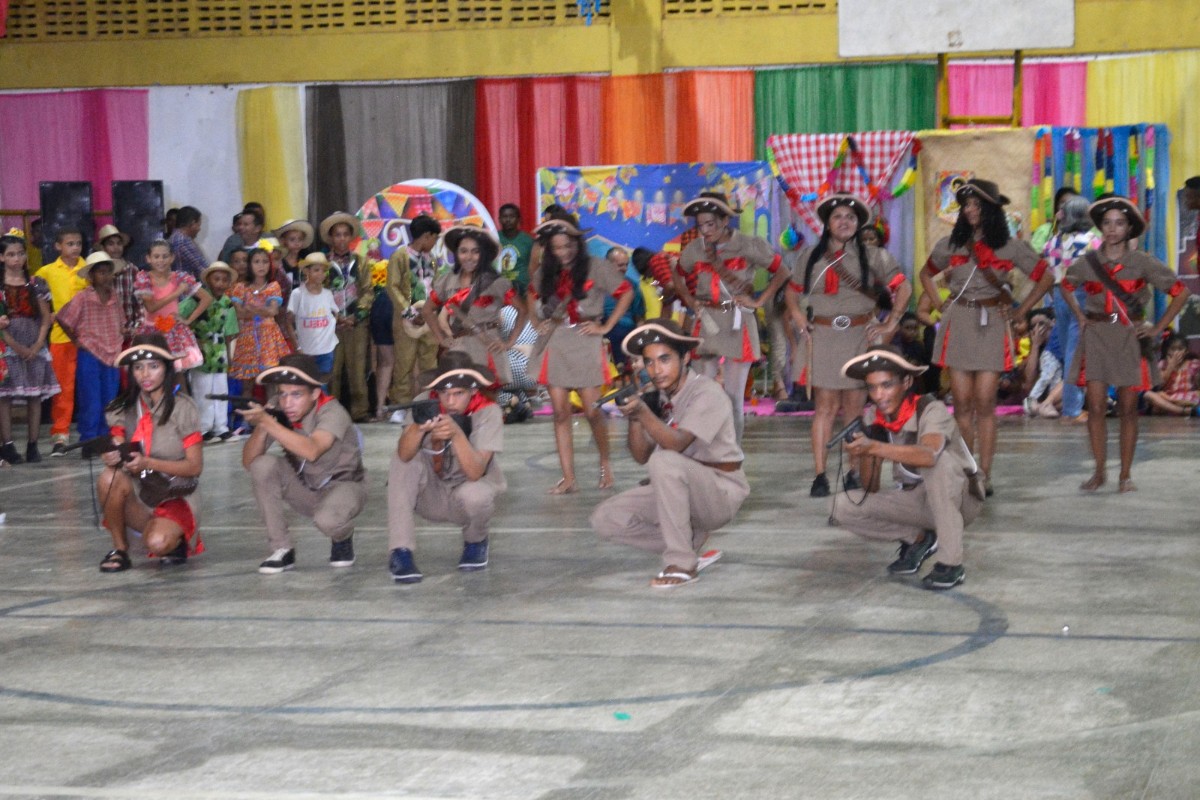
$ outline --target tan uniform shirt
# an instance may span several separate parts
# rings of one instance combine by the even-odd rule
[[[711,256],[702,238],[693,239],[681,253],[679,268],[685,276],[694,273],[696,284],[695,296],[703,303],[731,302],[734,295],[751,293],[756,269],[764,269],[773,274],[779,269],[782,260],[764,239],[745,235],[735,230],[728,242],[718,246],[717,253],[722,262],[724,271],[742,279],[743,286],[730,286],[724,282],[710,261]]]
[[[334,444],[314,461],[301,459],[285,451],[285,457],[296,471],[302,483],[311,490],[320,489],[332,481],[363,481],[365,477],[361,448],[357,432],[347,411],[337,400],[323,395],[314,408],[301,420],[300,431],[311,437],[317,430],[326,431],[334,437]],[[266,442],[268,448],[275,440],[268,436]]]
[[[498,405],[490,402],[470,414],[471,430],[468,440],[475,450],[492,452],[493,456],[484,474],[479,480],[489,483],[501,491],[507,487],[506,480],[495,456],[503,451],[503,415]],[[441,480],[453,486],[466,482],[467,478],[451,447],[439,454],[430,452],[430,434],[426,433],[418,455]],[[433,469],[436,457],[442,459],[440,472]],[[420,399],[428,398],[429,394],[424,392]]]
[[[926,269],[933,268],[933,275],[949,270],[946,277],[951,299],[958,298],[965,301],[990,299],[1002,295],[980,272],[984,267],[995,270],[1000,283],[1012,285],[1012,279],[1009,274],[1014,267],[1036,282],[1042,277],[1047,265],[1026,241],[1011,239],[1005,246],[993,251],[981,242],[968,247],[951,247],[948,236],[938,241],[926,264]]]
[[[974,464],[968,453],[955,420],[944,403],[935,400],[928,403],[923,411],[918,409],[905,423],[897,433],[889,433],[890,442],[899,445],[916,445],[924,435],[936,434],[944,437],[944,445],[937,458],[949,458],[963,471],[973,471]],[[893,462],[893,476],[897,484],[907,487],[914,486],[924,481],[917,469],[907,467],[899,462]],[[872,406],[864,421],[869,425],[875,422],[875,410]]]
[[[689,372],[683,386],[665,405],[664,416],[669,425],[692,434],[696,438],[681,454],[698,461],[713,463],[741,462],[745,457],[737,441],[732,411],[728,397],[720,386],[713,380],[701,374]]]
[[[825,317],[843,314],[853,316],[871,313],[875,310],[876,303],[848,284],[843,272],[861,282],[862,272],[857,245],[853,244],[843,251],[823,254],[813,265],[811,272],[811,287],[805,286],[805,272],[814,247],[807,247],[800,251],[793,264],[793,286],[798,292],[807,293],[808,304],[814,315]],[[867,246],[869,289],[882,285],[893,291],[904,278],[897,262],[887,250]]]
[[[568,303],[568,313],[564,319],[564,323],[574,323],[585,320],[597,320],[603,316],[605,298],[610,296],[618,297],[626,291],[632,291],[632,287],[618,268],[607,260],[593,257],[589,261],[588,276],[584,283],[585,295],[581,300],[575,300],[572,294],[569,269],[564,268],[560,275],[560,282],[555,296],[550,298],[540,297],[539,309],[543,318],[549,318],[559,303]],[[540,292],[540,275],[538,288]]]
[[[1124,253],[1118,261],[1108,261],[1100,254],[1101,265],[1126,293],[1138,298],[1145,306],[1150,299],[1148,287],[1152,286],[1175,297],[1183,288],[1174,271],[1143,251],[1134,250]],[[1116,298],[1097,277],[1086,257],[1081,257],[1068,266],[1061,285],[1068,291],[1074,291],[1076,287],[1082,287],[1087,295],[1082,310],[1086,313],[1109,314],[1126,311]]]

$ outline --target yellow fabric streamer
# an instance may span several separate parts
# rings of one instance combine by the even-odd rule
[[[1125,58],[1104,59],[1088,63],[1087,88],[1087,125],[1098,127],[1142,123],[1166,123],[1171,137],[1170,154],[1172,190],[1179,187],[1186,178],[1200,173],[1200,150],[1194,145],[1200,138],[1200,104],[1194,102],[1200,82],[1200,49]],[[1167,210],[1167,234],[1168,252],[1172,252],[1177,235],[1174,212]]]
[[[237,102],[237,120],[240,145],[241,183],[243,199],[260,201],[268,211],[268,228],[286,219],[306,219],[308,192],[303,119],[301,112],[301,86],[276,86],[239,91]]]

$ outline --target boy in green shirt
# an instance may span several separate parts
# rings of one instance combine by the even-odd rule
[[[202,272],[201,279],[213,298],[213,302],[191,325],[204,359],[203,363],[188,372],[192,394],[200,413],[200,429],[206,442],[215,438],[223,442],[233,437],[229,427],[228,401],[208,399],[209,394],[230,394],[228,367],[233,355],[232,350],[239,331],[239,327],[233,305],[227,293],[235,277],[235,271],[228,265],[218,260]],[[181,318],[187,318],[195,308],[194,295],[181,302],[179,311]],[[240,393],[240,381],[238,387],[234,394]]]

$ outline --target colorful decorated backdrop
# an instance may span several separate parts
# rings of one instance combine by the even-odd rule
[[[364,230],[364,240],[356,247],[373,261],[388,259],[394,251],[410,242],[408,226],[412,219],[421,214],[432,216],[445,229],[457,224],[480,225],[494,232],[495,224],[489,212],[477,198],[463,188],[442,180],[420,179],[396,183],[377,193],[366,201],[357,213]],[[433,252],[435,260],[441,264],[449,263],[440,242]]]
[[[579,216],[581,224],[589,230],[589,248],[599,256],[615,245],[630,248],[641,246],[656,250],[678,250],[682,238],[692,225],[681,215],[685,202],[703,191],[721,191],[742,211],[739,222],[744,232],[774,239],[780,228],[779,194],[766,161],[542,168],[536,174],[540,209],[556,202]]]

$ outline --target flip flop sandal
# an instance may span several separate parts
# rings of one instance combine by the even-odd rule
[[[658,589],[672,589],[695,582],[698,578],[698,572],[685,570],[676,566],[672,565],[659,572],[650,583],[651,587]]]
[[[131,568],[132,564],[130,559],[126,551],[117,549],[113,549],[107,553],[100,563],[100,571],[106,573],[113,573],[127,570]]]
[[[697,562],[696,570],[697,574],[706,568],[712,565],[722,558],[723,552],[717,549],[713,549],[705,552],[700,555]]]

